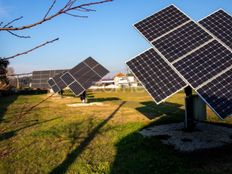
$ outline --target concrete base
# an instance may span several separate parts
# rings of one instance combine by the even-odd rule
[[[184,152],[190,152],[198,150],[220,147],[232,143],[232,128],[229,128],[221,126],[204,123],[198,123],[195,128],[193,132],[187,132],[183,131],[184,127],[184,123],[172,123],[174,124],[169,124],[165,125],[150,127],[152,128],[143,129],[140,133],[144,136],[149,137],[153,136],[157,136],[161,137],[161,139],[162,143],[169,145],[174,146],[175,149]]]

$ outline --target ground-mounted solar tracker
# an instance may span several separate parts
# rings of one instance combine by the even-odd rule
[[[69,87],[76,96],[78,96],[90,87],[96,82],[103,78],[105,75],[109,73],[110,72],[95,60],[93,58],[89,57],[82,62],[80,63],[70,70],[58,75],[48,81],[49,84],[52,88],[54,85],[54,92],[58,92],[66,87]],[[58,90],[56,89],[59,88]]]
[[[48,82],[49,79],[67,70],[45,70],[43,71],[33,71],[32,74],[32,88],[46,89],[50,89]]]
[[[220,10],[216,12],[207,17],[200,21],[199,22],[201,25],[202,26],[209,31],[215,36],[232,49],[232,16],[228,14],[224,11],[222,10]]]
[[[226,25],[220,24],[227,29],[222,34],[217,28],[219,25],[214,21],[218,18],[209,19],[206,26],[210,26],[211,19],[213,22],[213,28],[210,32],[199,24],[194,22],[174,6],[171,6],[145,19],[134,25],[139,32],[147,39],[157,52],[161,58],[163,58],[167,63],[185,82],[196,90],[199,94],[209,105],[216,112],[219,117],[223,118],[226,116],[216,110],[214,104],[211,104],[203,97],[207,95],[201,95],[197,89],[206,89],[202,87],[212,84],[211,81],[216,80],[221,77],[222,74],[229,70],[232,65],[231,51],[228,47],[231,36],[231,19]],[[186,21],[182,21],[177,18],[173,18],[173,14],[169,11],[175,11],[175,13],[183,19],[187,19]],[[226,16],[225,14],[221,15],[222,12],[218,11],[222,17],[221,21],[225,22],[231,16]],[[228,104],[222,107],[231,108],[231,102],[225,102]],[[232,109],[230,112],[226,112],[227,116],[232,115]],[[229,86],[232,82],[227,80]],[[228,36],[229,33],[230,37],[223,38],[224,36]],[[223,39],[228,43],[222,43]],[[164,30],[159,29],[160,25]],[[218,34],[218,38],[214,36]],[[137,76],[141,75],[141,72],[137,75]],[[156,30],[162,31],[160,33]],[[166,19],[164,20],[164,15]],[[218,85],[217,83],[213,85]],[[145,88],[147,88],[145,84]]]
[[[186,84],[178,75],[160,56],[153,48],[152,48],[137,56],[126,63],[127,65],[133,73],[152,97],[157,104],[158,104],[173,94],[186,87]]]

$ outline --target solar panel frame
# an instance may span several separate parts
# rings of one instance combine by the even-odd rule
[[[213,35],[210,31],[207,30],[198,23],[193,21],[190,17],[183,12],[174,5],[172,5],[176,8],[190,19],[190,21],[192,21],[204,30],[209,34],[217,41],[222,45],[227,48],[231,53],[232,51],[232,50],[219,39]],[[169,64],[177,74],[179,74],[182,79],[187,82],[187,84],[193,88],[198,94],[208,105],[211,109],[215,111],[213,107],[197,92],[196,88],[195,88],[189,83],[188,82],[173,65],[169,62],[171,64]],[[150,40],[143,35],[135,26],[134,24],[134,28],[146,39],[144,40],[147,40],[153,47],[161,56],[163,58],[167,61],[168,61],[160,52],[157,48],[156,50],[156,46],[155,48],[154,45],[152,45],[151,40]],[[223,118],[216,112],[215,112],[219,118]],[[209,80],[208,84],[210,82]]]

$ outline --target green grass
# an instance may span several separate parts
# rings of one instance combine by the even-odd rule
[[[117,174],[132,173],[228,173],[232,173],[232,164],[231,166],[232,154],[229,145],[220,149],[215,149],[186,154],[176,151],[171,147],[162,144],[158,138],[144,138],[137,132],[141,129],[150,125],[157,125],[183,121],[184,115],[183,105],[184,99],[184,93],[179,93],[172,97],[165,103],[158,106],[153,103],[145,91],[141,90],[127,90],[105,91],[89,91],[89,97],[92,102],[102,102],[104,106],[96,106],[73,108],[65,105],[80,102],[79,98],[76,98],[69,94],[62,98],[56,96],[48,99],[41,104],[25,114],[27,110],[48,97],[48,95],[27,95],[13,96],[0,98],[0,173],[81,173],[85,174],[92,173],[113,173]],[[232,119],[220,120],[208,108],[208,120],[212,122],[217,122],[231,124]]]

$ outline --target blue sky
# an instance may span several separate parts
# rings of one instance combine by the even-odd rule
[[[48,22],[29,30],[18,32],[18,34],[30,35],[32,39],[19,39],[5,32],[0,32],[1,50],[1,57],[9,56],[26,50],[46,41],[59,37],[59,41],[28,54],[17,58],[11,61],[11,65],[15,70],[16,73],[21,73],[32,72],[33,70],[58,69],[71,68],[90,55],[108,68],[113,73],[125,70],[125,61],[137,55],[151,46],[135,30],[132,25],[138,21],[172,4],[174,4],[194,20],[199,20],[220,8],[221,8],[232,14],[232,0],[114,0],[113,2],[92,7],[98,11],[88,13],[89,18],[85,19],[79,18],[75,18],[65,15]],[[0,0],[0,12],[1,20],[6,22],[20,16],[24,16],[24,19],[16,23],[19,26],[23,24],[29,24],[42,18],[52,0]],[[65,0],[59,0],[55,9],[61,7]],[[81,0],[79,2],[88,2],[91,0]]]

